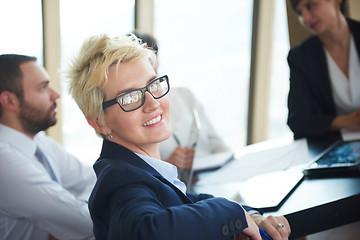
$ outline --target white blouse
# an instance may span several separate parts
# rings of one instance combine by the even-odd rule
[[[328,51],[325,49],[329,72],[333,95],[336,107],[337,113],[341,115],[350,113],[356,111],[360,106],[360,63],[358,54],[356,50],[355,44],[352,34],[351,36],[350,45],[349,68],[349,80],[345,75],[338,66],[332,58]]]

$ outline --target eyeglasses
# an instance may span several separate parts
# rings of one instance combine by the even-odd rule
[[[112,100],[107,101],[102,103],[103,109],[105,109],[117,103],[118,103],[123,111],[128,112],[133,111],[139,108],[144,105],[145,99],[145,92],[147,91],[151,94],[154,99],[158,99],[163,97],[168,93],[170,88],[169,83],[168,76],[166,75],[161,77],[157,78],[151,82],[143,88],[133,90],[129,92],[122,94],[116,98]]]

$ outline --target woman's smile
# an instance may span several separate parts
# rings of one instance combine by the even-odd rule
[[[153,125],[161,121],[162,117],[163,116],[159,115],[158,116],[150,120],[143,124],[141,125],[145,127],[152,125]]]

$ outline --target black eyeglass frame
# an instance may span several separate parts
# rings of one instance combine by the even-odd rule
[[[117,97],[116,98],[102,103],[103,110],[117,103],[123,111],[128,112],[134,111],[134,110],[138,109],[144,105],[145,99],[145,92],[148,91],[154,99],[159,99],[165,96],[170,90],[169,80],[167,75],[165,75],[155,79],[145,86],[145,87],[133,90],[122,94]],[[133,109],[129,110],[125,110],[118,101],[119,98],[132,92],[136,92],[134,91],[141,91],[143,96],[141,100],[141,104],[137,107]],[[162,79],[165,78],[168,88],[166,92],[162,95],[159,97],[155,97],[149,90],[149,86],[158,80]]]

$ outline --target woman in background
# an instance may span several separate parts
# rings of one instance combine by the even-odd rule
[[[350,19],[346,19],[341,10],[343,5],[342,0],[290,0],[292,7],[305,27],[315,34],[289,51],[288,60],[290,71],[290,88],[288,102],[289,113],[288,118],[288,124],[294,134],[295,139],[303,137],[320,137],[338,135],[340,130],[360,130],[360,64],[359,60],[360,52],[360,23]]]

